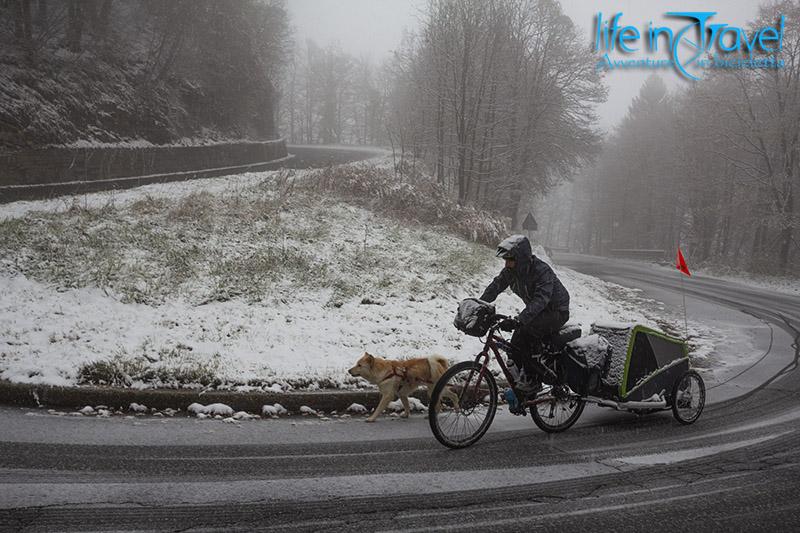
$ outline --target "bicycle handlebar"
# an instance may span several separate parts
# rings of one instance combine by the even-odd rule
[[[496,313],[493,317],[493,323],[488,332],[490,336],[494,334],[497,330],[498,326],[501,321],[511,317],[505,315]]]

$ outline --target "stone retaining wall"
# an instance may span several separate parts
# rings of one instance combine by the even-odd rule
[[[136,186],[157,181],[169,181],[228,174],[241,170],[262,170],[270,167],[270,162],[284,160],[288,155],[284,138],[275,141],[231,143],[200,146],[119,147],[76,148],[58,147],[23,151],[0,155],[0,202],[31,198],[43,198],[54,195],[103,189]]]

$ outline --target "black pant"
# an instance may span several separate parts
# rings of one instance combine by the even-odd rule
[[[545,309],[529,323],[515,330],[510,341],[513,349],[509,354],[518,368],[525,369],[527,375],[535,375],[535,368],[533,368],[531,355],[542,353],[541,339],[556,333],[569,320],[569,312],[550,309]]]

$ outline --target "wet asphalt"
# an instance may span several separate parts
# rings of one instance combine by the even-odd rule
[[[243,530],[355,531],[416,530],[510,530],[763,531],[787,531],[800,529],[800,463],[796,451],[800,442],[800,400],[797,374],[800,298],[696,276],[685,286],[690,320],[722,320],[741,329],[750,341],[745,348],[759,351],[747,366],[730,370],[719,383],[709,382],[709,403],[697,424],[681,427],[667,412],[641,417],[590,406],[576,426],[559,435],[544,435],[530,420],[501,411],[489,433],[477,444],[465,450],[446,450],[433,439],[423,413],[406,420],[385,417],[375,424],[365,424],[362,418],[324,420],[306,417],[227,424],[217,420],[65,417],[38,410],[0,408],[0,530]],[[667,269],[640,263],[564,254],[556,257],[559,264],[631,287],[672,307],[680,301],[680,280]],[[738,341],[721,350],[745,349]]]

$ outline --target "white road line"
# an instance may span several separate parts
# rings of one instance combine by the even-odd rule
[[[673,439],[657,439],[641,440],[637,441],[637,447],[647,446],[649,442],[661,446],[672,444],[682,444],[686,442],[727,435],[746,432],[752,430],[782,424],[800,419],[800,410],[793,410],[772,418],[723,430],[714,431],[697,435]],[[618,446],[611,446],[598,448],[578,449],[573,449],[565,448],[563,451],[570,454],[596,454],[599,452],[606,452],[631,447],[626,445],[622,447]]]
[[[634,508],[644,507],[697,498],[739,490],[741,487],[730,487],[697,494],[683,495],[634,503],[629,503],[563,512],[505,519],[495,519],[478,522],[470,522],[468,527],[472,530],[483,527],[497,529],[497,526],[510,525],[518,526],[522,523],[532,522],[592,514],[623,510],[627,511]],[[385,530],[380,530],[380,533],[405,533],[430,531],[464,530],[464,523],[444,526],[429,526],[421,528],[416,528]],[[750,487],[770,483],[766,481],[750,485]]]
[[[645,466],[665,464],[670,464],[713,455],[766,442],[794,432],[793,430],[758,438],[705,447],[670,451],[652,454],[616,458],[614,462],[629,465]]]
[[[214,461],[257,460],[297,460],[311,458],[339,458],[388,455],[392,456],[404,454],[415,454],[432,452],[430,449],[414,449],[412,450],[393,450],[361,452],[345,452],[325,454],[326,453],[308,454],[270,455],[228,456],[192,456],[170,457],[142,457],[136,459],[142,461]]]
[[[488,490],[620,473],[620,466],[632,470],[650,465],[672,463],[754,445],[791,433],[785,432],[759,438],[716,446],[675,452],[578,463],[535,466],[519,468],[434,472],[388,473],[299,478],[257,479],[253,480],[184,482],[165,481],[151,482],[132,482],[0,483],[0,508],[84,505],[89,502],[100,504],[144,505],[170,505],[235,502],[315,501],[357,496],[419,495],[461,491],[473,489]]]
[[[477,489],[484,490],[618,473],[619,469],[597,462],[469,471],[394,473],[258,480],[191,482],[34,483],[17,484],[0,482],[0,508],[64,505],[86,505],[88,501],[103,504],[150,505],[171,505],[232,502],[314,501],[356,496],[384,496],[412,494],[430,494]]]
[[[398,518],[411,518],[434,517],[452,515],[462,515],[466,513],[478,513],[485,512],[506,511],[536,507],[548,504],[538,501],[536,502],[512,503],[506,503],[498,505],[470,506],[468,510],[460,509],[437,510],[425,512],[408,512],[397,514]],[[686,489],[699,486],[704,483],[714,483],[748,476],[754,472],[746,472],[736,474],[717,477],[705,481],[678,483],[659,486],[647,489],[640,489],[604,494],[587,498],[576,498],[574,502],[589,500],[596,501],[602,499],[630,496],[644,493],[649,494],[677,488]]]

